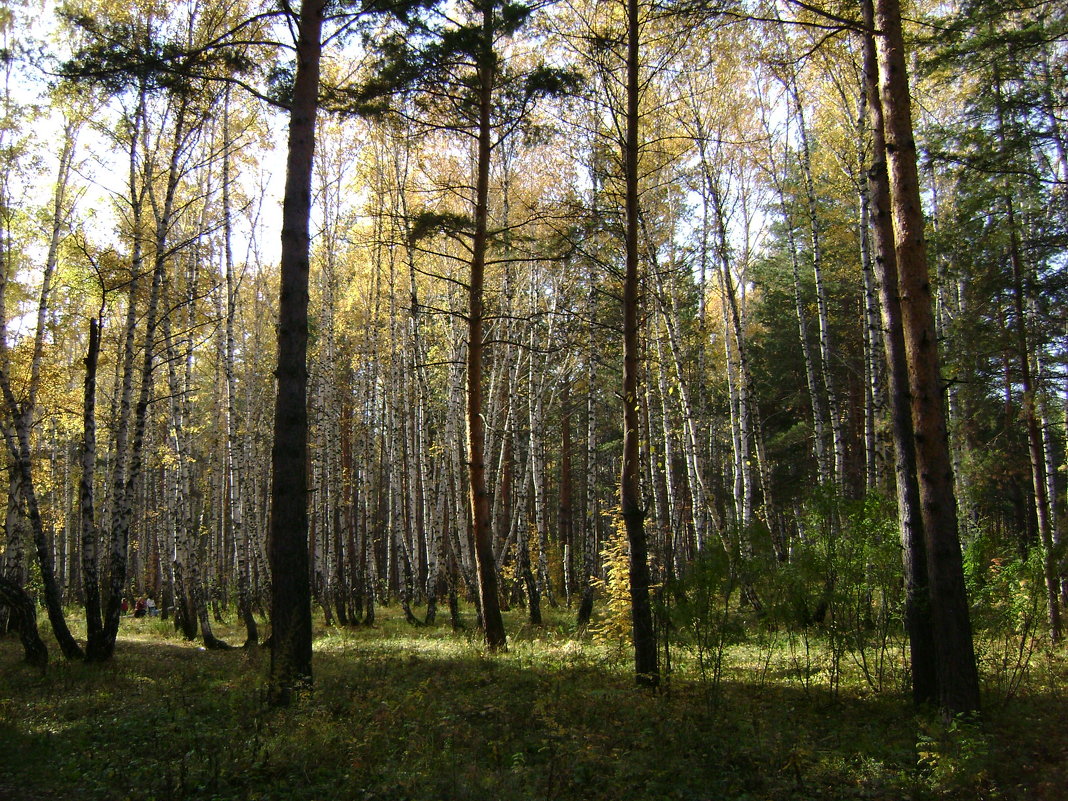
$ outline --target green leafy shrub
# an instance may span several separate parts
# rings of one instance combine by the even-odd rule
[[[771,564],[757,575],[758,594],[763,602],[763,627],[787,632],[796,674],[807,688],[811,676],[824,671],[832,693],[837,693],[843,659],[851,659],[873,692],[903,685],[905,677],[895,654],[904,647],[902,561],[895,506],[891,500],[873,492],[858,500],[845,499],[829,492],[818,492],[805,505],[801,521],[802,536],[792,543],[789,561]],[[818,635],[826,646],[815,650],[811,638]]]
[[[725,650],[730,645],[741,641],[744,635],[743,621],[732,605],[732,597],[738,583],[726,554],[719,547],[705,550],[693,564],[685,577],[669,583],[658,597],[660,618],[667,621],[667,631],[679,644],[692,650],[696,659],[699,681],[706,691],[706,697],[710,702],[718,691],[722,675]]]
[[[982,530],[965,551],[965,573],[972,610],[973,627],[976,632],[976,649],[981,675],[986,685],[985,690],[997,700],[1006,700],[1015,696],[1026,679],[1032,662],[1031,657],[1041,644],[1045,607],[1042,555],[1039,547],[1033,547],[1023,556],[996,545],[989,531]]]
[[[985,783],[988,775],[990,752],[989,742],[978,721],[957,716],[948,721],[938,718],[932,721],[921,720],[917,747],[918,763],[922,773],[934,791],[943,794],[966,792],[978,792]]]

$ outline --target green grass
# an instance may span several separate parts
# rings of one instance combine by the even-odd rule
[[[222,799],[391,799],[710,799],[1022,799],[1068,799],[1068,713],[1063,655],[1037,657],[1028,681],[1014,699],[989,703],[981,724],[945,725],[932,716],[918,715],[898,692],[873,693],[847,663],[836,693],[827,679],[827,656],[818,643],[804,657],[784,639],[730,648],[718,689],[698,678],[691,656],[676,648],[671,681],[656,696],[634,688],[625,651],[575,637],[563,620],[537,631],[509,619],[509,653],[488,655],[474,636],[455,635],[445,627],[411,628],[386,608],[376,629],[319,630],[315,654],[315,690],[290,709],[272,710],[263,705],[267,652],[208,652],[175,636],[165,621],[124,620],[116,658],[104,666],[63,662],[51,644],[52,663],[44,676],[23,665],[17,639],[0,640],[0,799],[133,800]],[[240,643],[238,630],[220,625],[216,633]]]

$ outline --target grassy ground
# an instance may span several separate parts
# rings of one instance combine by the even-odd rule
[[[17,640],[0,640],[0,800],[31,800],[326,799],[644,799],[855,799],[1068,799],[1068,701],[1063,654],[1036,658],[1025,686],[1011,701],[992,691],[982,723],[945,725],[930,715],[918,715],[897,692],[871,693],[848,664],[835,691],[817,645],[805,652],[784,640],[730,649],[718,685],[701,678],[684,652],[674,652],[675,671],[667,689],[656,696],[635,690],[621,651],[572,637],[564,624],[533,631],[510,619],[511,649],[502,656],[488,656],[475,640],[440,628],[412,628],[385,611],[378,629],[322,630],[315,644],[316,690],[291,709],[271,710],[263,705],[267,652],[207,652],[174,636],[166,621],[125,619],[116,658],[105,666],[64,663],[51,647],[53,662],[44,677],[22,664]],[[222,625],[216,631],[239,643],[239,632]]]

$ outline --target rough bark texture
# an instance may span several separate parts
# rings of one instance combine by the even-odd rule
[[[640,425],[638,403],[639,341],[638,311],[640,292],[638,269],[638,249],[639,211],[638,202],[639,88],[639,9],[637,0],[627,0],[628,24],[626,129],[624,146],[626,254],[623,294],[623,427],[624,435],[620,490],[621,513],[626,529],[630,553],[630,584],[636,677],[639,685],[655,687],[659,682],[658,655],[650,600],[647,544],[639,482]]]
[[[468,472],[475,559],[478,578],[480,606],[487,645],[493,650],[502,649],[506,646],[506,637],[500,610],[485,462],[485,425],[482,417],[483,397],[482,389],[484,326],[483,292],[487,236],[490,156],[491,152],[491,118],[494,80],[493,19],[491,6],[484,10],[479,76],[480,80],[475,225],[469,287],[466,414],[468,441]]]
[[[84,382],[83,413],[83,443],[81,457],[82,473],[79,482],[79,494],[81,514],[82,568],[88,643],[98,642],[102,636],[101,603],[98,569],[99,563],[99,533],[96,526],[95,511],[96,431],[96,380],[100,346],[100,322],[91,318],[87,354],[85,360],[86,372]]]
[[[882,106],[878,91],[878,69],[873,35],[866,35],[864,45],[864,69],[875,160],[868,174],[873,217],[874,265],[879,292],[892,433],[895,450],[895,470],[906,596],[905,623],[910,645],[913,698],[916,703],[937,703],[938,689],[928,587],[922,512],[918,486],[904,337],[901,322],[901,311],[886,165]],[[863,6],[867,25],[872,23],[872,0],[866,0]]]
[[[902,323],[907,357],[920,495],[926,541],[929,585],[941,708],[952,713],[965,713],[979,709],[978,679],[963,572],[954,489],[944,409],[931,288],[924,235],[910,97],[898,0],[875,0],[875,16],[880,87],[902,312]]]
[[[271,617],[272,626],[269,701],[275,705],[288,705],[295,690],[310,685],[312,678],[312,639],[308,544],[307,477],[306,473],[308,426],[306,402],[307,380],[309,237],[312,174],[320,68],[322,22],[325,0],[311,0],[301,6],[297,47],[297,65],[291,105],[286,182],[283,207],[277,382],[272,459],[271,516],[269,535],[269,556],[272,578]]]
[[[18,631],[24,648],[26,662],[43,671],[47,668],[48,656],[47,648],[39,635],[36,621],[37,611],[32,599],[18,584],[0,575],[0,606],[7,607],[10,611],[10,626]]]
[[[36,548],[48,615],[56,639],[66,659],[80,659],[83,655],[82,650],[69,630],[63,613],[61,591],[55,577],[53,550],[46,534],[38,503],[33,480],[28,421],[19,421],[14,436],[5,429],[9,449],[19,471]],[[0,382],[8,407],[14,411],[18,407],[10,389],[6,374],[0,371]]]

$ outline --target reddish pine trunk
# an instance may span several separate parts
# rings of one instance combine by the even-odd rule
[[[480,80],[475,222],[469,289],[466,414],[468,439],[468,471],[474,548],[482,619],[487,645],[493,650],[506,648],[506,636],[500,609],[485,461],[485,428],[482,416],[483,399],[482,378],[483,373],[484,319],[483,298],[488,216],[489,178],[491,147],[491,118],[494,80],[493,25],[492,5],[483,10],[482,51],[479,74]]]
[[[864,69],[875,160],[869,171],[869,189],[873,213],[873,237],[876,276],[879,286],[884,350],[886,359],[892,435],[895,448],[895,472],[906,590],[905,623],[909,637],[914,701],[919,704],[938,702],[938,683],[935,666],[935,649],[931,621],[922,512],[916,473],[916,460],[901,309],[886,163],[882,105],[878,89],[878,68],[873,35],[864,36]],[[871,0],[863,3],[866,25],[872,26],[873,10]]]
[[[880,85],[896,252],[916,454],[916,466],[926,542],[929,588],[941,708],[955,714],[979,709],[978,679],[963,572],[954,489],[945,418],[931,288],[923,226],[909,88],[898,0],[875,0]]]

